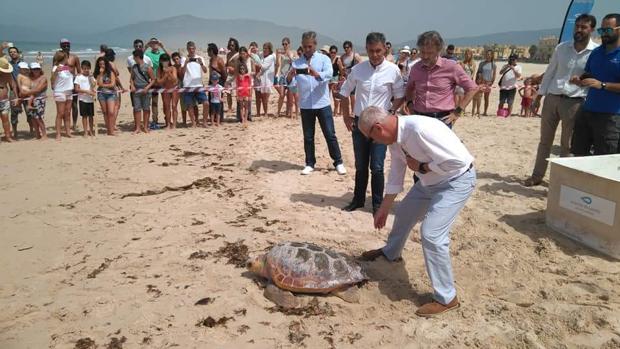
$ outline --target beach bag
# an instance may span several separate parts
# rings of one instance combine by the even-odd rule
[[[499,117],[503,117],[505,118],[509,116],[509,110],[505,103],[504,105],[503,105],[499,108],[498,108],[497,112],[497,116]]]

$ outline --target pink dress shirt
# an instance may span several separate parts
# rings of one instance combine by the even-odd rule
[[[413,105],[415,111],[424,113],[448,112],[455,109],[454,94],[456,86],[460,86],[467,92],[477,88],[476,84],[458,63],[452,60],[439,57],[436,63],[433,67],[425,67],[422,62],[418,62],[412,67],[407,85],[407,91],[415,90]]]

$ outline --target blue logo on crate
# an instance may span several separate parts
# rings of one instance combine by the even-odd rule
[[[588,205],[592,204],[592,198],[585,196],[580,198],[582,199],[581,200]]]

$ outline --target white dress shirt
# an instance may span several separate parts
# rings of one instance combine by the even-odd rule
[[[370,106],[374,106],[389,110],[391,107],[391,101],[392,97],[396,99],[404,97],[405,92],[403,79],[397,65],[384,59],[382,63],[375,67],[373,67],[369,60],[365,61],[354,66],[340,90],[340,95],[348,97],[355,88],[356,94],[356,98],[354,108],[354,115],[359,116],[363,110]]]
[[[461,175],[467,171],[474,160],[474,158],[453,131],[438,119],[417,115],[409,116],[398,116],[398,122],[397,141],[389,146],[391,157],[391,166],[385,189],[386,194],[397,194],[403,191],[404,177],[407,169],[406,154],[422,163],[427,163],[430,171],[425,174],[416,173],[424,187],[446,182]]]
[[[570,83],[571,76],[579,76],[583,74],[586,63],[592,51],[599,45],[593,41],[591,39],[585,49],[580,52],[575,51],[573,40],[561,43],[557,46],[552,56],[543,78],[539,91],[540,95],[554,94],[555,95],[564,95],[570,97],[581,97],[585,98],[587,94],[587,88],[581,87]]]

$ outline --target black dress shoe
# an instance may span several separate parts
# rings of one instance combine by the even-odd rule
[[[353,201],[350,203],[341,210],[345,211],[350,212],[354,211],[359,208],[363,208],[364,206],[364,204]]]

